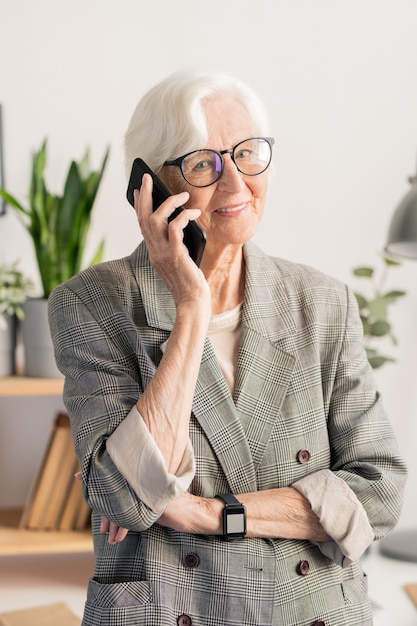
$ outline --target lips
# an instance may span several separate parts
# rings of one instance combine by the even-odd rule
[[[235,216],[240,214],[246,210],[248,206],[248,202],[244,202],[239,204],[221,208],[216,210],[215,213],[226,216]]]

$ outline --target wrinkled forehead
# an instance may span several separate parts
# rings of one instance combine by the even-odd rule
[[[229,148],[249,137],[255,136],[259,134],[260,130],[258,126],[248,110],[238,99],[232,97],[208,99],[203,105],[206,119],[208,140],[206,145],[200,148],[210,148],[220,150]]]

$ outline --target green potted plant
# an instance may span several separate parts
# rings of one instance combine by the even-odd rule
[[[397,345],[397,341],[392,329],[392,325],[389,318],[390,306],[400,298],[406,295],[405,291],[396,289],[386,291],[385,286],[388,274],[390,269],[401,264],[387,257],[383,259],[383,268],[380,274],[372,267],[366,266],[357,267],[352,270],[354,276],[368,281],[369,296],[362,293],[354,292],[358,303],[364,334],[364,343],[370,365],[376,369],[388,362],[394,362],[395,359],[380,352],[379,343],[388,339],[393,345]]]
[[[25,318],[23,326],[23,338],[25,353],[25,374],[32,376],[55,376],[60,375],[54,360],[47,319],[47,299],[54,287],[77,273],[86,265],[97,263],[102,259],[104,244],[102,240],[89,263],[84,264],[84,255],[95,199],[103,176],[109,153],[109,148],[105,152],[100,168],[96,171],[91,170],[89,152],[88,148],[80,161],[72,161],[68,171],[62,195],[58,195],[49,191],[45,182],[44,174],[47,158],[47,140],[44,141],[40,149],[32,155],[31,176],[27,205],[25,206],[4,189],[0,189],[0,194],[11,207],[17,211],[19,217],[32,239],[43,291],[42,298],[30,298],[25,305]],[[32,317],[37,318],[35,331],[32,327]]]
[[[30,290],[33,286],[32,281],[24,276],[22,272],[17,268],[17,262],[10,264],[0,264],[0,376],[7,376],[15,373],[16,326],[16,320],[22,320],[24,316],[23,306],[28,296]]]

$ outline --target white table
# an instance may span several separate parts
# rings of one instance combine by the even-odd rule
[[[417,563],[401,561],[385,557],[380,554],[378,544],[375,544],[363,560],[363,568],[368,576],[369,594],[374,606],[374,626],[417,626],[417,609],[404,589],[404,584],[411,583],[417,583]]]

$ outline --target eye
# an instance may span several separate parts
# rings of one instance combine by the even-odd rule
[[[198,161],[193,165],[193,169],[198,170],[202,170],[207,169],[213,167],[213,163],[210,161],[206,159],[203,160],[199,161]]]
[[[250,150],[247,148],[240,148],[235,154],[235,158],[238,159],[246,159],[250,158],[251,154],[251,150]]]

